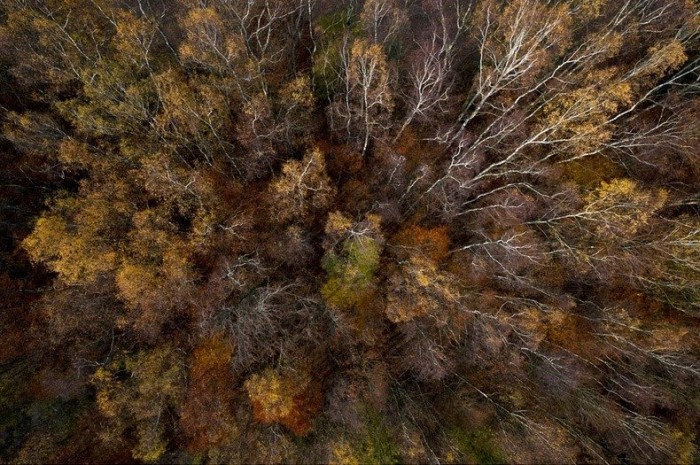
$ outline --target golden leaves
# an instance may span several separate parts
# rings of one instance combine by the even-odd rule
[[[324,155],[317,147],[306,153],[302,161],[294,160],[287,161],[282,168],[282,175],[273,181],[269,188],[274,219],[279,222],[284,223],[295,219],[303,221],[307,220],[312,211],[325,209],[335,196],[336,190],[326,172]]]
[[[346,216],[341,212],[337,211],[329,213],[325,226],[325,231],[326,235],[335,236],[339,236],[351,229],[353,224],[351,219]]]
[[[184,60],[212,67],[215,71],[223,71],[238,54],[240,49],[238,44],[226,39],[224,22],[214,8],[193,8],[181,22],[181,24],[187,35],[187,40],[183,41],[179,49],[179,54]]]
[[[289,415],[293,407],[293,397],[291,394],[298,385],[291,380],[283,378],[271,368],[268,368],[261,373],[252,375],[245,383],[244,386],[252,402],[257,406],[256,415],[260,421],[267,422],[271,422]]]
[[[116,17],[116,33],[112,41],[113,46],[118,53],[118,58],[130,60],[139,67],[148,65],[150,48],[154,40],[156,33],[156,26],[154,22],[146,17],[136,15],[132,12],[125,10],[118,10]]]
[[[660,78],[668,73],[677,69],[687,61],[688,57],[685,51],[685,47],[678,39],[674,39],[665,44],[658,43],[649,49],[648,53],[648,57],[640,72],[635,73],[642,78],[646,78],[651,80]]]
[[[583,212],[594,217],[597,224],[594,229],[596,235],[601,239],[631,238],[642,228],[647,225],[652,216],[665,204],[668,194],[666,190],[646,191],[639,189],[636,182],[630,179],[619,178],[608,182],[603,181],[598,188],[585,197],[586,206]]]
[[[150,462],[158,460],[165,451],[167,442],[164,437],[166,408],[180,404],[184,385],[184,373],[179,353],[167,344],[151,350],[145,350],[132,355],[124,355],[116,357],[108,364],[98,369],[90,380],[97,392],[97,405],[103,415],[108,418],[108,428],[103,439],[107,441],[119,441],[126,430],[135,425],[137,442],[131,453],[134,458]],[[131,374],[125,377],[119,374]]]
[[[356,97],[361,105],[365,106],[364,110],[368,111],[372,108],[376,108],[375,112],[381,110],[391,113],[394,105],[393,98],[389,86],[390,73],[386,57],[381,45],[371,43],[365,40],[356,40],[352,45],[350,53],[350,60],[349,77],[351,85],[357,86]]]
[[[320,394],[312,383],[311,375],[305,371],[294,371],[280,372],[268,367],[260,373],[254,374],[244,382],[244,386],[252,403],[255,418],[262,423],[279,423],[285,426],[298,435],[306,434],[312,427],[312,416],[319,407]]]
[[[606,5],[608,0],[574,0],[572,3],[572,11],[575,15],[576,19],[585,24],[586,23],[602,15],[603,9]]]
[[[122,299],[134,306],[143,300],[144,294],[160,287],[158,277],[155,269],[135,263],[127,262],[121,265],[116,275],[116,282]]]
[[[345,440],[338,440],[331,445],[329,464],[334,465],[360,465],[361,463],[357,453],[349,442]]]
[[[389,294],[385,312],[390,321],[397,323],[407,322],[425,316],[430,316],[443,324],[447,323],[451,307],[455,306],[459,294],[452,277],[447,273],[438,270],[436,264],[427,258],[413,255],[408,262],[402,265],[399,272],[391,278],[391,290]]]
[[[23,245],[34,262],[45,262],[52,270],[58,273],[62,280],[68,284],[82,284],[91,282],[99,275],[113,270],[117,260],[117,254],[111,243],[105,239],[104,231],[108,228],[114,212],[113,208],[106,200],[95,195],[81,201],[70,197],[65,197],[56,201],[51,212],[44,215],[38,219],[33,232],[24,240]]]
[[[185,75],[175,70],[168,70],[154,77],[155,86],[163,109],[155,118],[156,127],[165,135],[173,139],[196,140],[229,124],[229,97],[225,91],[213,81],[205,80],[188,80]]]
[[[620,72],[617,68],[610,67],[602,69],[590,71],[583,77],[582,86],[568,93],[562,93],[558,95],[544,107],[544,126],[552,132],[551,139],[557,138],[564,141],[569,151],[573,154],[579,154],[592,151],[612,138],[612,129],[609,123],[610,117],[616,113],[622,106],[632,103],[633,90],[630,84],[617,78]]]
[[[299,106],[308,111],[312,109],[315,101],[311,84],[311,79],[307,76],[303,75],[298,77],[285,85],[280,92],[280,100],[289,107],[294,107]]]

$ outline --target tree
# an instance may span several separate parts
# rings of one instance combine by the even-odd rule
[[[189,259],[189,249],[186,241],[179,237],[164,212],[152,208],[136,213],[133,219],[134,227],[129,234],[129,254],[123,257],[115,273],[115,277],[119,295],[130,309],[136,312],[136,328],[148,337],[155,337],[160,331],[162,326],[172,315],[174,311],[181,310],[187,305],[187,297],[191,292],[195,274]],[[167,288],[166,294],[161,293]]]
[[[306,140],[310,124],[309,118],[314,102],[309,80],[301,77],[291,81],[280,89],[279,96],[276,100],[262,92],[254,94],[243,104],[242,113],[236,129],[238,140],[248,148],[249,152],[248,158],[252,159],[252,163],[260,166],[269,165],[277,156],[279,151],[294,149]]]
[[[54,154],[57,150],[61,142],[67,135],[56,120],[48,115],[40,113],[29,112],[25,112],[21,114],[15,113],[11,113],[7,115],[7,121],[3,129],[3,133],[12,143],[16,149],[22,152],[32,154]]]
[[[180,24],[186,33],[186,38],[180,46],[179,54],[185,62],[189,62],[208,71],[226,75],[235,75],[235,64],[241,62],[245,45],[241,37],[235,33],[235,28],[213,6],[203,8],[191,8],[181,20]]]
[[[154,94],[151,82],[145,78],[144,73],[136,73],[130,66],[114,61],[105,60],[97,63],[93,67],[81,69],[82,95],[73,99],[57,102],[56,105],[62,117],[74,124],[83,136],[95,135],[105,137],[125,137],[141,135],[144,127],[151,122]]]
[[[630,248],[653,219],[653,215],[663,207],[668,196],[668,192],[662,189],[649,192],[640,189],[634,181],[627,179],[615,179],[608,183],[604,181],[592,192],[583,199],[583,204],[579,210],[552,216],[551,218],[530,222],[536,227],[559,225],[559,228],[549,229],[550,236],[559,243],[556,251],[580,263],[583,269],[589,269],[603,278],[608,273],[617,274],[623,266],[630,271],[628,276],[635,276],[639,270],[639,263],[634,252],[630,253]],[[638,271],[632,271],[636,266]]]
[[[5,2],[7,21],[2,28],[2,33],[17,39],[7,42],[9,52],[14,58],[10,72],[29,96],[36,100],[51,103],[59,96],[68,91],[81,79],[80,73],[84,67],[94,64],[98,60],[105,41],[114,29],[88,5],[89,0],[70,0],[66,2],[48,1],[30,5],[23,2]]]
[[[159,348],[117,358],[105,366],[99,368],[92,377],[92,381],[97,391],[97,404],[100,411],[114,431],[104,433],[117,435],[114,437],[106,436],[104,440],[112,442],[122,440],[121,436],[132,426],[136,426],[136,442],[131,450],[135,459],[150,462],[156,461],[165,453],[167,444],[164,433],[168,420],[168,411],[175,409],[181,404],[184,387],[184,373],[181,355],[173,348],[167,345]],[[121,378],[121,373],[127,373],[129,377]]]
[[[327,303],[331,306],[340,309],[350,309],[354,306],[361,303],[373,287],[373,276],[379,265],[383,239],[379,227],[379,217],[368,215],[366,220],[355,225],[346,217],[338,212],[330,213],[326,226],[326,232],[336,244],[329,249],[323,260],[323,266],[329,276],[321,291]],[[336,247],[339,242],[341,247]]]
[[[272,182],[269,189],[271,196],[271,206],[275,220],[284,223],[292,220],[307,221],[313,211],[321,210],[327,208],[335,194],[335,190],[326,172],[324,156],[320,149],[314,148],[306,154],[301,161],[291,160],[283,164],[281,177]]]
[[[641,283],[642,287],[663,299],[673,307],[692,315],[696,314],[698,307],[697,291],[699,288],[697,284],[700,270],[698,266],[698,239],[700,235],[700,227],[696,219],[682,216],[670,222],[668,231],[651,243],[649,258],[654,261],[653,270],[648,276],[641,277]]]
[[[313,417],[320,406],[320,392],[307,371],[295,371],[281,372],[268,368],[260,373],[253,374],[245,383],[245,388],[252,404],[255,418],[262,423],[279,423],[290,429],[295,435],[306,435],[313,426]]]
[[[343,79],[344,91],[336,97],[330,108],[332,115],[332,122],[334,129],[340,133],[344,133],[348,142],[359,143],[363,156],[368,149],[370,140],[379,137],[389,129],[389,121],[394,106],[393,97],[391,89],[394,77],[392,71],[381,46],[377,44],[372,44],[364,40],[356,40],[352,44],[348,54],[344,59]]]
[[[234,139],[229,135],[235,126],[231,120],[230,106],[233,99],[231,95],[233,91],[224,81],[201,79],[186,79],[185,75],[169,69],[153,78],[161,110],[155,117],[153,122],[157,133],[161,139],[158,144],[175,147],[193,147],[208,165],[224,166],[227,162],[240,171],[244,163],[235,156]],[[189,170],[192,166],[185,166]]]
[[[434,462],[697,462],[693,429],[700,421],[697,405],[700,260],[698,241],[700,38],[697,0],[177,0],[0,0],[0,332],[0,462],[349,462],[353,463]]]
[[[113,271],[117,265],[118,253],[114,246],[120,235],[120,229],[114,227],[123,223],[133,208],[126,202],[109,202],[104,192],[91,192],[80,198],[65,196],[56,200],[49,213],[38,219],[33,233],[25,239],[23,245],[33,260],[46,263],[66,284],[78,284],[92,282],[101,274]]]
[[[219,332],[202,340],[193,353],[191,366],[189,370],[187,393],[180,420],[180,425],[190,439],[188,449],[196,453],[202,453],[231,448],[240,433],[233,413],[234,403],[234,380],[232,374],[232,342],[224,335]]]
[[[410,258],[408,262],[401,267],[401,271],[393,276],[390,281],[392,291],[388,297],[386,312],[389,319],[396,323],[405,322],[422,317],[427,317],[435,319],[441,324],[447,324],[445,320],[453,306],[457,304],[459,295],[453,285],[449,276],[438,271],[434,262],[424,258],[415,256]]]
[[[312,136],[313,122],[311,117],[316,103],[314,97],[310,79],[303,75],[292,80],[281,89],[279,98],[280,110],[280,123],[283,129],[284,133],[283,139],[286,144],[294,147],[303,144],[307,144]]]
[[[369,40],[375,44],[379,44],[388,48],[400,33],[408,21],[407,14],[397,4],[396,0],[366,0],[359,15],[359,20]]]
[[[454,73],[458,60],[458,53],[468,28],[471,8],[464,6],[461,0],[449,1],[440,0],[426,4],[425,18],[432,25],[425,38],[415,39],[416,48],[408,54],[407,64],[411,67],[407,70],[408,78],[408,89],[402,94],[405,113],[403,121],[394,138],[395,143],[405,131],[415,120],[425,124],[434,123],[433,118],[439,118],[441,113],[445,112],[454,96],[453,94],[456,77]]]

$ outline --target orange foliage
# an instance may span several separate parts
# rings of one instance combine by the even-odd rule
[[[444,259],[449,252],[450,240],[446,226],[442,226],[431,228],[426,228],[416,225],[412,225],[400,231],[395,238],[395,243],[403,247],[410,248],[416,248],[427,258],[437,263]]]
[[[190,439],[188,445],[190,450],[194,452],[204,452],[210,448],[227,444],[238,432],[232,413],[232,405],[234,392],[231,372],[232,350],[232,343],[222,334],[215,334],[202,342],[194,351],[192,362],[189,372],[189,384],[180,424]]]

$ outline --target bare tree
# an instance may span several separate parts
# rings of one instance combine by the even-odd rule
[[[390,119],[394,104],[391,88],[394,81],[394,74],[380,45],[370,43],[364,40],[355,40],[352,45],[343,64],[343,82],[346,90],[341,94],[337,96],[330,109],[336,129],[344,131],[348,142],[358,142],[364,156],[368,148],[370,141],[384,133],[389,129]]]

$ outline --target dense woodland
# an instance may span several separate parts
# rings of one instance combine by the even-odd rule
[[[0,463],[504,463],[700,463],[700,371],[700,3],[689,0],[0,0]]]

